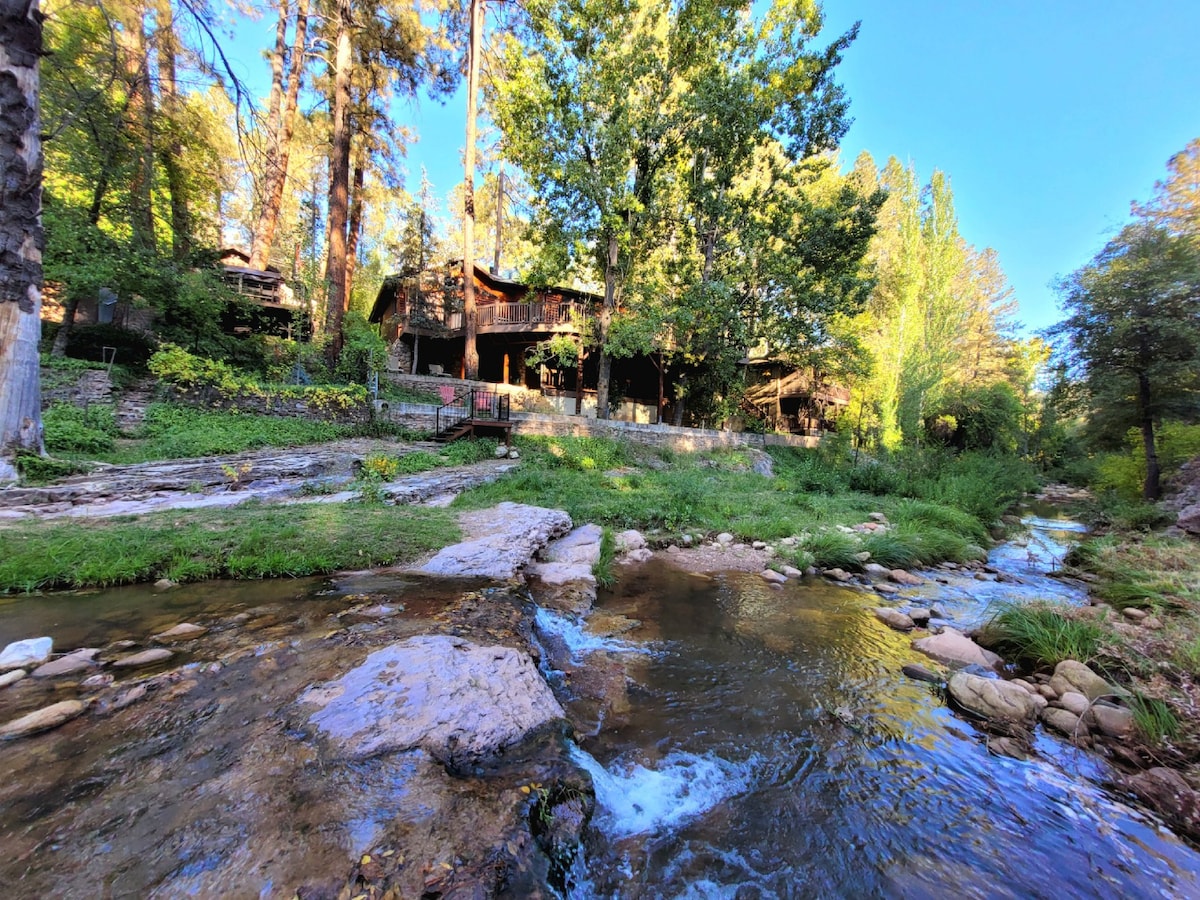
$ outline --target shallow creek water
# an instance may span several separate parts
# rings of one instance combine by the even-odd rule
[[[580,873],[576,897],[1200,897],[1200,854],[1111,789],[1106,764],[1039,730],[1035,759],[1025,762],[988,755],[983,734],[948,709],[936,688],[904,678],[900,666],[922,658],[909,647],[910,638],[882,626],[869,611],[877,597],[822,583],[793,583],[774,590],[754,576],[732,574],[713,580],[645,568],[602,598],[598,611],[642,621],[642,626],[610,640],[606,651],[630,660],[630,703],[581,744],[576,758],[594,775],[599,805],[590,836],[587,871]],[[997,549],[989,562],[1026,582],[985,582],[945,572],[947,583],[905,590],[906,596],[934,598],[958,622],[978,621],[997,600],[1047,596],[1083,602],[1081,591],[1041,573],[1065,552],[1074,524],[1034,517],[1029,539]]]
[[[923,659],[869,612],[882,601],[871,593],[808,580],[773,589],[754,576],[692,577],[652,563],[629,572],[600,601],[591,625],[540,610],[538,634],[567,648],[575,672],[546,670],[581,733],[573,761],[592,774],[599,802],[570,891],[573,897],[1200,897],[1200,855],[1110,787],[1105,763],[1043,733],[1028,763],[988,755],[983,735],[949,709],[936,689],[900,675],[901,664]],[[290,897],[299,884],[345,872],[347,858],[420,840],[431,848],[477,838],[484,804],[508,811],[531,776],[514,760],[510,771],[485,778],[449,777],[416,753],[336,767],[312,740],[294,702],[305,687],[349,669],[377,646],[437,627],[438,616],[474,585],[369,574],[333,585],[324,580],[199,584],[160,594],[144,588],[0,601],[0,642],[49,633],[61,649],[138,640],[181,621],[200,621],[213,629],[163,667],[179,670],[151,699],[110,715],[88,715],[38,738],[1,745],[7,777],[0,783],[0,884],[3,897]],[[916,604],[933,598],[958,625],[978,621],[994,601],[1041,596],[1084,602],[1082,591],[1043,574],[1061,559],[1075,525],[1033,518],[1030,537],[993,552],[993,567],[1022,581],[977,581],[966,573],[938,572],[943,580],[903,591]],[[60,699],[64,687],[28,679],[0,692],[0,721]],[[575,678],[617,660],[624,694],[602,710],[578,696]],[[600,620],[627,624],[614,638],[596,627]],[[396,614],[373,619],[380,604],[394,606]]]

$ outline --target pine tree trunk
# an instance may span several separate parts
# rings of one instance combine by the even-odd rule
[[[285,92],[283,74],[288,8],[286,2],[281,6],[275,51],[272,56],[272,83],[268,121],[268,145],[265,158],[260,210],[254,230],[249,266],[263,271],[267,266],[281,211],[298,103],[298,95],[304,71],[309,0],[297,0],[296,22]]]
[[[333,129],[331,138],[332,150],[330,165],[330,190],[328,206],[328,250],[325,276],[327,303],[325,323],[327,336],[326,357],[331,369],[337,364],[343,344],[342,326],[346,301],[347,226],[349,214],[350,122],[352,46],[351,42],[352,12],[350,0],[339,0],[335,63],[334,94],[332,106]]]
[[[129,105],[135,125],[136,138],[140,143],[130,185],[130,223],[136,244],[144,250],[156,251],[157,243],[153,210],[154,154],[153,126],[154,122],[153,99],[148,70],[149,49],[147,44],[142,6],[136,6],[131,10],[128,31],[123,40],[128,45],[125,50],[128,63],[127,74],[129,96]]]
[[[359,163],[354,166],[353,188],[350,209],[346,258],[346,271],[344,292],[347,310],[351,301],[354,275],[357,263],[357,251],[360,238],[363,214],[363,194],[365,178],[365,166]]]
[[[42,158],[38,63],[42,52],[42,17],[36,0],[4,0],[0,5],[0,183],[3,187],[0,223],[0,482],[17,476],[11,459],[19,451],[43,454],[38,346],[43,278],[41,259],[44,241],[41,219]]]
[[[1143,488],[1143,498],[1149,502],[1156,502],[1161,496],[1161,472],[1159,459],[1157,454],[1151,403],[1151,395],[1149,379],[1145,373],[1138,373],[1138,407],[1141,433],[1146,461],[1146,476]]]
[[[475,222],[474,181],[476,133],[476,115],[480,48],[483,28],[483,0],[470,0],[470,43],[468,63],[466,141],[464,157],[465,181],[464,186],[463,285],[465,335],[464,358],[465,376],[467,380],[478,380],[479,364],[477,341],[476,303],[474,285],[474,226]]]

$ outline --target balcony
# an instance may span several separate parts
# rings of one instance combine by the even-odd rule
[[[537,300],[525,302],[492,302],[479,304],[477,308],[477,327],[479,333],[553,332],[574,332],[588,313],[585,304],[569,301]],[[400,314],[405,320],[405,329],[409,331],[418,330],[427,334],[438,332],[457,334],[466,327],[462,310],[445,310],[438,301],[426,301],[418,307],[414,306],[412,316],[402,307]]]

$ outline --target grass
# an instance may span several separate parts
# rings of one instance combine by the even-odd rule
[[[1006,604],[985,624],[979,635],[980,642],[1007,657],[1029,663],[1051,667],[1064,660],[1070,659],[1087,663],[1098,657],[1106,641],[1106,631],[1092,619],[1072,618],[1059,609],[1048,604],[1032,603],[1028,604]]]
[[[616,554],[616,545],[612,530],[608,528],[603,528],[601,537],[599,557],[592,571],[598,585],[602,587],[611,587],[616,581],[616,575],[614,565]]]
[[[1154,744],[1159,744],[1177,738],[1182,732],[1182,727],[1179,719],[1175,714],[1168,703],[1160,699],[1148,696],[1140,691],[1134,691],[1128,699],[1134,718],[1135,727],[1144,739]]]
[[[163,512],[142,516],[90,521],[83,528],[78,521],[55,521],[14,525],[3,529],[4,554],[0,559],[0,592],[11,593],[49,589],[115,585],[168,578],[178,582],[220,577],[248,579],[322,574],[342,569],[405,563],[459,538],[453,514],[441,509],[422,509],[419,516],[393,507],[323,504],[272,506],[251,503],[232,509]]]

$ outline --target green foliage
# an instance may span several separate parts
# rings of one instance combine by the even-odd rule
[[[1160,699],[1148,696],[1140,691],[1135,691],[1127,698],[1134,718],[1135,727],[1143,738],[1152,744],[1159,744],[1178,737],[1182,730],[1180,721],[1168,703]]]
[[[138,459],[170,459],[230,454],[256,448],[297,446],[331,440],[349,435],[351,428],[326,422],[240,413],[235,411],[203,410],[164,403],[155,403],[148,406],[142,432],[144,442],[121,461],[134,461]]]
[[[110,324],[76,325],[70,332],[65,350],[67,357],[98,363],[107,363],[109,359],[122,366],[137,371],[144,371],[147,363],[158,344],[154,336],[147,333]],[[50,343],[60,327],[52,322],[43,326],[45,340]]]
[[[863,538],[862,547],[871,554],[870,561],[892,568],[900,568],[909,569],[923,563],[921,533],[914,530],[891,530],[868,534]]]
[[[375,326],[370,325],[362,312],[348,311],[343,319],[342,332],[344,344],[333,376],[339,382],[365,384],[371,372],[379,373],[385,370],[388,352],[387,346]]]
[[[1120,499],[1131,502],[1140,499],[1147,472],[1144,441],[1138,429],[1130,429],[1126,435],[1127,450],[1122,453],[1100,454],[1096,460],[1096,473],[1092,484],[1097,490],[1114,492]],[[1200,424],[1188,424],[1177,421],[1166,421],[1157,427],[1156,446],[1162,477],[1166,478],[1177,472],[1181,465],[1200,454]]]
[[[5,533],[5,552],[0,558],[0,592],[114,585],[165,578],[188,580],[225,576],[237,578],[290,577],[327,573],[345,568],[405,563],[456,540],[459,534],[452,516],[443,510],[425,509],[420,516],[396,516],[394,509],[332,504],[250,505],[224,510],[173,511],[122,520],[98,520],[81,529],[77,522],[38,522],[9,527]]]
[[[1007,604],[1000,608],[985,625],[979,635],[980,642],[993,648],[1007,657],[1041,665],[1051,666],[1068,659],[1086,663],[1096,658],[1102,649],[1105,633],[1097,623],[1088,619],[1070,618],[1057,608],[1046,604],[1033,603],[1025,605]]]
[[[614,564],[616,553],[616,545],[614,536],[611,528],[605,527],[602,531],[600,545],[599,557],[593,566],[592,573],[596,580],[597,585],[603,588],[611,587],[616,581],[616,574]]]
[[[358,476],[360,480],[391,481],[400,470],[400,461],[393,457],[380,453],[373,453],[366,456],[362,461]]]
[[[87,471],[87,467],[76,462],[31,454],[20,453],[15,456],[15,465],[22,478],[22,482],[27,485],[39,485],[48,484],[66,477]]]
[[[42,415],[46,450],[51,453],[73,453],[89,455],[96,455],[112,452],[118,431],[112,407],[104,405],[92,405],[85,409],[70,404],[58,403],[45,410]]]
[[[495,438],[476,438],[471,440],[456,441],[449,444],[441,451],[441,455],[448,465],[469,465],[495,458],[495,452],[500,443]]]
[[[851,571],[862,570],[863,562],[856,556],[864,550],[863,545],[855,536],[834,530],[818,532],[805,536],[800,545],[801,549],[812,555],[815,565],[822,568],[840,568]]]

